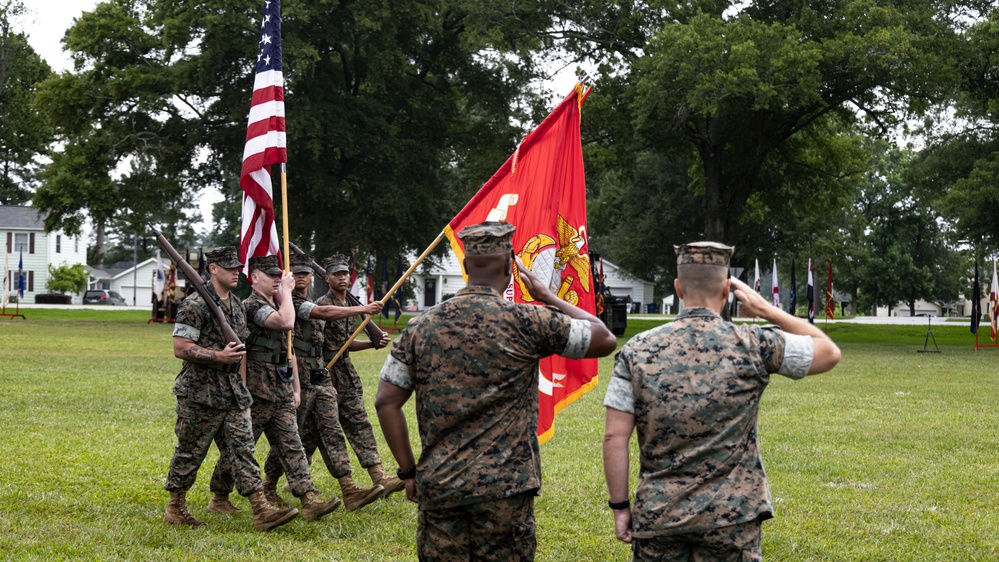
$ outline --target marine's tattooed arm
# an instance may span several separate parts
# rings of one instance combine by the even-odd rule
[[[184,359],[197,363],[212,363],[217,361],[217,351],[205,349],[195,344],[183,350]]]

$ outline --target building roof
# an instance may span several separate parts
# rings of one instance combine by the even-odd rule
[[[34,208],[25,206],[0,205],[0,228],[15,230],[35,230],[44,231],[44,214],[40,215],[38,210]]]

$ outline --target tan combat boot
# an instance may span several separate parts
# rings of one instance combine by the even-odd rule
[[[259,531],[268,531],[292,520],[299,514],[298,510],[294,508],[282,509],[276,508],[267,501],[262,490],[259,490],[248,496],[253,510],[253,518],[254,528]]]
[[[287,508],[291,506],[277,493],[277,481],[263,480],[263,492],[268,502],[277,507],[282,508]]]
[[[164,517],[164,522],[175,525],[184,525],[194,527],[199,527],[204,526],[203,522],[196,519],[188,512],[186,504],[186,491],[180,491],[178,492],[170,492],[170,497]]]
[[[214,493],[207,507],[207,512],[220,514],[223,515],[234,515],[242,512],[230,502],[228,495]]]
[[[381,497],[385,492],[385,488],[377,484],[371,488],[366,489],[358,488],[349,474],[338,479],[341,490],[345,507],[347,511],[353,511],[365,506]]]
[[[386,497],[391,494],[405,489],[405,482],[394,476],[389,476],[384,473],[381,463],[368,468],[368,472],[371,477],[373,484],[383,486],[385,491],[382,497]]]
[[[317,520],[338,508],[341,503],[341,499],[334,497],[325,501],[318,500],[318,491],[313,490],[300,497],[302,508],[302,517],[306,520]]]

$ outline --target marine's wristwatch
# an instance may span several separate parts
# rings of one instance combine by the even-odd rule
[[[401,480],[405,480],[414,479],[416,475],[416,467],[415,465],[410,468],[406,470],[399,468],[397,470],[397,478]]]
[[[613,510],[619,510],[626,509],[630,508],[630,499],[626,499],[620,502],[613,502],[612,500],[608,500],[608,506]]]

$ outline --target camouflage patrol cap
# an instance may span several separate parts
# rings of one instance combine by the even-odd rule
[[[311,266],[312,258],[309,254],[293,252],[290,258],[290,271],[293,273],[312,273],[313,270]]]
[[[237,268],[242,268],[244,264],[239,259],[238,251],[235,247],[227,246],[218,247],[204,254],[207,265],[214,263],[224,268],[230,269]]]
[[[249,267],[250,271],[259,270],[268,275],[279,275],[283,272],[279,264],[277,255],[269,255],[271,256],[252,257],[249,261]]]
[[[488,221],[462,228],[457,237],[463,241],[466,255],[478,255],[508,253],[512,251],[512,236],[515,230],[514,226],[505,222],[498,222]]]
[[[714,265],[728,267],[731,256],[734,251],[734,247],[729,246],[715,242],[695,242],[678,246],[674,246],[677,256],[677,265],[692,264]]]
[[[323,260],[323,266],[327,273],[328,274],[332,274],[340,272],[349,271],[349,257],[343,254],[335,254]]]

